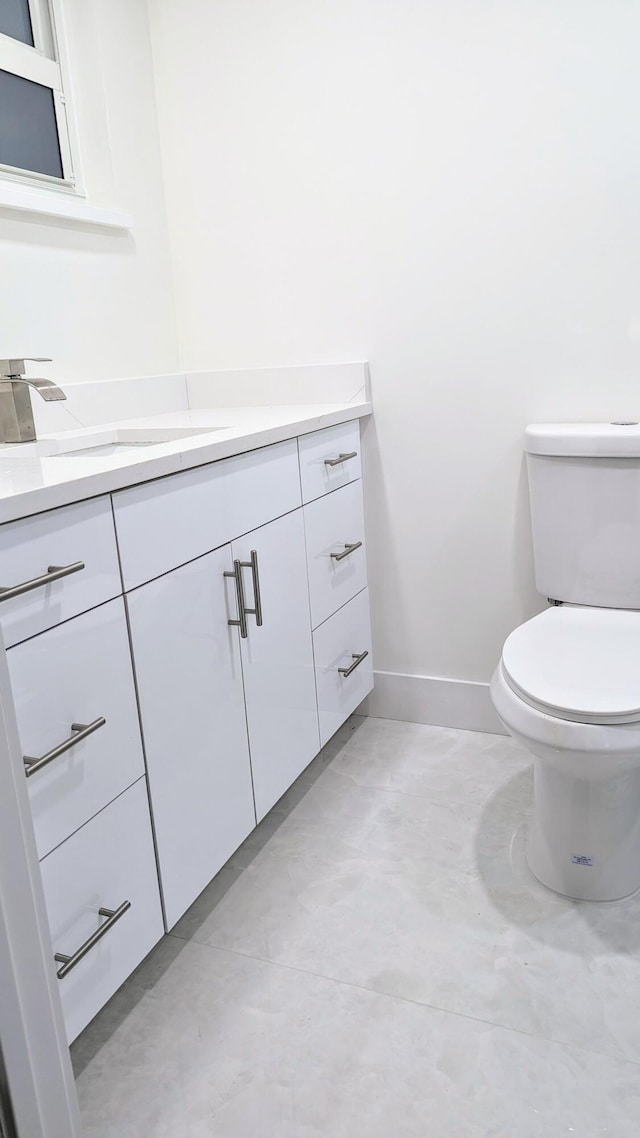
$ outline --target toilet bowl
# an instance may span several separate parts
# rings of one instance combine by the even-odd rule
[[[491,683],[491,699],[507,731],[523,743],[534,756],[534,804],[526,857],[533,873],[543,884],[564,895],[581,900],[616,900],[640,889],[640,612],[568,604],[550,608],[522,625],[509,635]]]

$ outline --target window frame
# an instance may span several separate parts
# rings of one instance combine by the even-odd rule
[[[61,0],[28,0],[34,42],[32,46],[0,32],[0,69],[52,90],[56,126],[63,174],[61,178],[0,163],[0,178],[2,182],[76,195],[80,194],[79,164],[74,127],[68,104],[68,76],[65,58]]]

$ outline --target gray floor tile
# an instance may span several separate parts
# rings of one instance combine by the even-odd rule
[[[530,764],[505,738],[370,719],[356,730],[314,781],[299,789],[280,814],[270,818],[268,832],[254,835],[173,930],[174,935],[307,970],[321,975],[640,1062],[640,1019],[628,992],[640,990],[640,896],[614,905],[581,904],[558,897],[534,880],[525,864],[524,845],[532,792]],[[393,764],[394,747],[404,771],[401,792],[377,789],[353,778],[354,767],[362,774],[366,747],[375,749],[378,763]],[[468,796],[460,788],[445,802],[444,783],[451,767],[452,783],[465,788],[464,773],[470,771]]]
[[[502,786],[509,775],[530,768],[531,756],[511,737],[381,719],[353,717],[348,723],[352,733],[343,735],[336,745],[336,754],[331,760],[332,769],[360,785],[418,795],[431,801],[456,806],[484,802],[495,786]]]
[[[356,1134],[372,1138],[539,1138],[574,1133],[587,1138],[610,1134],[620,1138],[635,1138],[640,1110],[640,1067],[273,965],[168,938],[73,1048],[86,1138],[351,1138]]]
[[[640,896],[610,905],[582,904],[562,899],[535,882],[525,863],[524,848],[532,794],[530,758],[512,739],[355,716],[345,725],[159,946],[72,1047],[87,1138],[454,1138],[548,1138],[552,1135],[635,1137],[640,1121],[640,1022],[634,995],[640,990]]]

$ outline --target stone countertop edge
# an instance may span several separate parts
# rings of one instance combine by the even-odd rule
[[[215,435],[200,444],[184,448],[184,439],[158,444],[163,452],[152,456],[120,458],[117,465],[109,466],[110,459],[105,458],[98,469],[88,471],[84,469],[72,476],[63,470],[59,481],[43,484],[34,464],[22,465],[26,460],[11,458],[5,448],[0,448],[0,525],[183,471],[231,457],[372,414],[372,404],[367,402],[328,406],[320,413],[305,413],[305,407],[300,405],[300,418],[287,416],[286,421],[238,432],[232,438],[220,438]],[[13,488],[7,493],[5,479],[10,476]],[[245,408],[255,418],[260,408]],[[43,461],[34,456],[33,464]],[[129,421],[123,421],[119,426],[126,426]],[[61,460],[48,458],[45,462]],[[165,425],[169,417],[163,416]]]

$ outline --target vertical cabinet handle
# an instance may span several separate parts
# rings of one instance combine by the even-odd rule
[[[251,550],[250,556],[251,560],[248,562],[241,562],[241,566],[251,568],[254,594],[254,608],[245,610],[247,614],[256,615],[256,626],[262,626],[263,621],[257,554],[257,550]]]
[[[238,626],[240,629],[240,636],[245,640],[248,636],[248,631],[246,617],[247,610],[245,602],[244,587],[242,576],[242,562],[236,559],[233,563],[234,567],[233,571],[224,571],[224,576],[234,578],[235,582],[238,615],[238,619],[228,619],[228,626]]]
[[[238,610],[239,619],[228,619],[228,625],[240,627],[240,634],[243,639],[248,638],[247,615],[256,615],[256,626],[262,626],[263,620],[257,551],[253,549],[250,554],[251,560],[247,562],[234,559],[234,571],[224,571],[224,577],[231,577],[235,578]],[[251,568],[252,574],[254,597],[254,608],[247,608],[242,573],[243,568]]]
[[[131,907],[131,902],[126,900],[115,910],[100,908],[98,912],[100,916],[108,918],[71,956],[58,953],[54,956],[55,961],[63,965],[57,972],[57,977],[62,980],[110,930]]]
[[[23,756],[26,778],[31,776],[106,724],[106,718],[100,717],[88,724],[72,723],[71,728],[73,734],[41,757],[35,758],[28,756]]]

